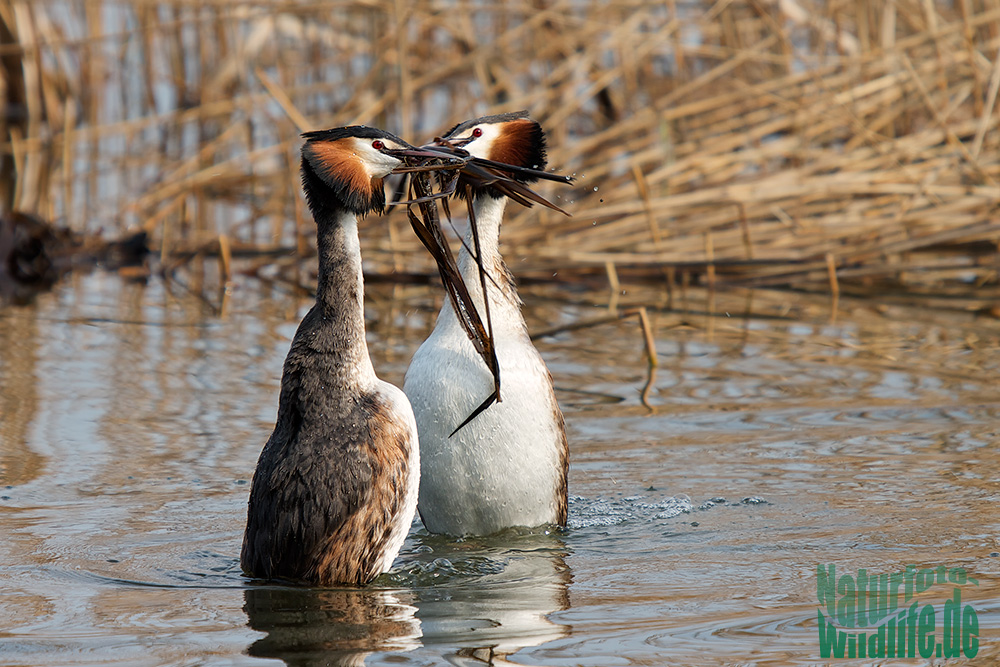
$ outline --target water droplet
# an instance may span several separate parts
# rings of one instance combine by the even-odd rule
[[[596,185],[593,189],[594,192],[597,192],[598,191],[598,187]]]

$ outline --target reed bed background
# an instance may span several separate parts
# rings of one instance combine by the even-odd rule
[[[538,190],[574,214],[511,208],[503,234],[508,261],[519,276],[567,281],[597,275],[616,283],[620,274],[672,282],[732,283],[882,295],[894,291],[944,306],[989,310],[999,301],[1000,149],[996,103],[1000,79],[1000,0],[721,0],[717,2],[561,0],[499,3],[470,1],[0,0],[0,59],[4,100],[0,194],[6,210],[26,210],[80,232],[111,237],[142,228],[165,264],[175,268],[197,255],[230,257],[251,256],[249,271],[294,269],[311,253],[312,223],[298,190],[300,131],[356,123],[377,125],[418,143],[463,119],[486,113],[528,108],[549,133],[551,167],[578,177],[575,186],[541,185]],[[432,274],[431,262],[398,211],[362,226],[368,275]]]

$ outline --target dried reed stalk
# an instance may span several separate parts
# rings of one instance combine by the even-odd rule
[[[560,1],[454,5],[431,2],[300,0],[91,0],[82,3],[0,0],[0,49],[8,111],[0,142],[7,191],[25,208],[48,212],[81,230],[143,227],[162,239],[164,252],[228,238],[234,247],[300,248],[310,231],[297,193],[297,135],[300,129],[363,122],[426,140],[459,120],[486,112],[529,108],[549,132],[551,165],[579,177],[573,194],[542,186],[541,193],[575,214],[569,219],[512,207],[503,235],[512,268],[568,274],[606,267],[659,280],[682,269],[681,279],[857,292],[890,286],[914,293],[966,294],[965,308],[997,285],[996,239],[1000,230],[1000,134],[997,130],[1000,71],[1000,7],[997,3],[827,0],[737,0],[717,3]],[[366,271],[431,273],[433,264],[398,219],[365,222]]]

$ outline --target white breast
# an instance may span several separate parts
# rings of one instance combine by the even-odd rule
[[[398,515],[398,520],[391,532],[380,568],[380,573],[388,572],[395,558],[401,548],[410,529],[417,505],[420,474],[420,449],[418,439],[418,431],[413,411],[404,393],[398,387],[378,379],[376,390],[389,405],[398,419],[405,423],[411,434],[409,445],[408,476],[403,508]]]
[[[540,356],[528,338],[519,312],[514,308],[495,308],[494,324],[501,375],[501,403],[494,404],[452,437],[448,436],[492,391],[492,377],[446,305],[431,336],[417,351],[406,374],[404,389],[412,404],[421,440],[422,471],[418,509],[428,531],[451,534],[489,534],[510,526],[533,526],[556,521],[563,462],[561,451],[563,440],[561,417],[552,391],[551,378]]]

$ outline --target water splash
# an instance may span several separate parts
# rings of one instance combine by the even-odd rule
[[[612,526],[635,520],[645,522],[652,520],[664,520],[692,512],[694,507],[689,497],[683,494],[659,500],[651,500],[644,496],[631,496],[620,498],[588,498],[581,496],[570,496],[568,528],[576,530],[600,526]]]

